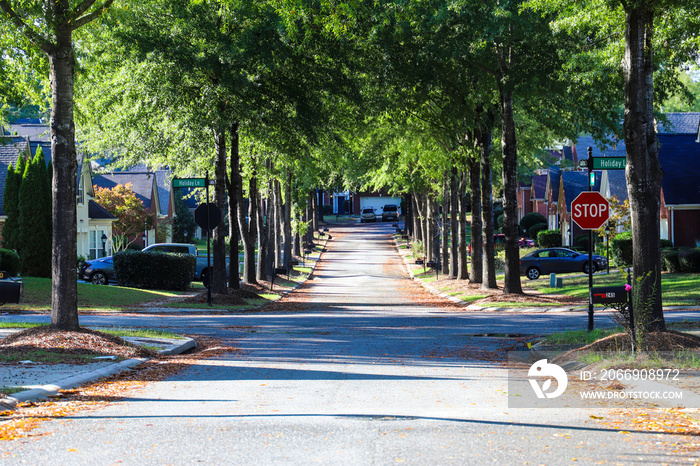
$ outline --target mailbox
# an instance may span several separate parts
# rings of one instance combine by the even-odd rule
[[[5,271],[0,271],[0,304],[13,303],[19,303],[21,299],[23,290],[23,283],[19,280],[13,280]]]
[[[627,292],[624,286],[610,286],[606,287],[591,288],[591,302],[594,304],[610,304],[625,303],[628,299]]]

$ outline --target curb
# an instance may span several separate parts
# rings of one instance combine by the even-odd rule
[[[65,390],[77,387],[81,385],[101,378],[110,376],[132,368],[150,360],[147,358],[134,358],[126,360],[92,371],[86,372],[60,380],[54,383],[16,393],[12,396],[0,399],[0,409],[8,410],[15,409],[18,403],[41,400],[58,394],[60,390]],[[196,348],[196,343],[192,338],[187,338],[179,345],[172,348],[157,351],[163,355],[168,355],[181,354],[191,349]]]

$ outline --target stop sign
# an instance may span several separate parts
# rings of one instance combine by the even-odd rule
[[[592,191],[581,192],[572,202],[571,207],[571,213],[572,219],[582,230],[594,230],[600,228],[609,218],[610,210],[608,201],[600,193]]]
[[[204,230],[210,230],[216,228],[221,222],[221,209],[213,203],[202,203],[195,209],[194,216],[196,224]]]

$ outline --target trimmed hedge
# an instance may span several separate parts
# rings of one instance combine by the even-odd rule
[[[543,248],[559,247],[562,245],[561,232],[562,231],[558,230],[548,230],[540,231],[537,236],[537,242],[539,246]]]
[[[578,249],[589,251],[589,236],[588,232],[583,234],[577,235],[574,239],[574,246]],[[594,248],[598,242],[598,238],[597,234],[593,234],[593,242]]]
[[[671,240],[665,239],[660,239],[660,248],[671,248],[673,247],[673,243]]]
[[[521,233],[528,234],[531,228],[536,225],[542,223],[546,224],[546,218],[542,215],[537,212],[532,212],[523,216],[519,224]]]
[[[673,273],[681,273],[681,265],[679,261],[679,256],[680,250],[673,248],[665,248],[661,250],[661,260],[662,270],[667,271]]]
[[[535,239],[537,238],[540,231],[542,231],[547,230],[548,227],[547,223],[539,223],[530,227],[527,233],[529,238]]]
[[[611,244],[612,255],[616,265],[620,267],[632,265],[633,261],[633,255],[632,236],[631,232],[624,232],[612,239]]]
[[[18,275],[20,270],[21,262],[20,257],[15,251],[7,249],[0,249],[0,270],[5,271],[11,276],[13,277]]]
[[[193,278],[196,268],[196,257],[188,254],[174,254],[146,251],[146,252],[126,250],[115,254],[113,259],[115,276],[119,285],[147,289],[180,290],[186,290]]]
[[[680,264],[680,268],[682,272],[687,273],[700,273],[700,248],[687,249],[689,250],[680,251],[678,255],[678,260]]]

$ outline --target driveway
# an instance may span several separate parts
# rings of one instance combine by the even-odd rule
[[[419,286],[407,279],[390,238],[392,227],[381,223],[332,229],[333,238],[311,281],[296,294],[267,313],[226,316],[114,317],[82,316],[83,325],[148,322],[177,331],[208,334],[234,342],[243,352],[200,362],[167,381],[148,384],[144,390],[129,393],[123,401],[41,425],[33,438],[3,443],[2,464],[193,464],[289,464],[312,463],[341,464],[436,464],[533,463],[537,464],[586,463],[687,463],[695,458],[672,445],[690,440],[679,436],[613,428],[598,419],[612,416],[606,409],[509,409],[507,402],[507,370],[492,360],[496,350],[511,342],[502,339],[474,336],[485,333],[541,333],[585,324],[585,313],[509,314],[458,312],[454,307],[424,304]]]

